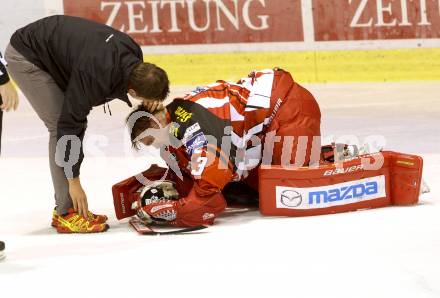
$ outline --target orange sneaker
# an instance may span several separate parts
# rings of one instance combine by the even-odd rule
[[[72,209],[69,209],[68,214],[64,215],[58,215],[55,225],[58,233],[96,233],[108,231],[109,227],[106,223],[97,223],[92,220],[88,220],[82,216],[80,216],[77,212]]]
[[[102,224],[107,222],[108,218],[106,215],[101,215],[95,214],[89,211],[88,213],[89,219],[93,224]],[[58,218],[59,216],[55,209],[53,211],[52,224],[51,222],[52,227],[56,228],[58,223]]]

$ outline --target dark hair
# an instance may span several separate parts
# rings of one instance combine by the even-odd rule
[[[166,99],[170,91],[169,86],[169,80],[166,72],[161,68],[153,64],[149,63],[141,62],[132,71],[130,75],[129,82],[129,88],[134,89],[139,96],[154,100],[158,100],[162,101]]]
[[[126,123],[129,129],[132,146],[135,150],[139,150],[139,141],[136,141],[136,138],[142,134],[146,130],[150,128],[158,128],[157,123],[150,117],[146,115],[139,117],[134,121],[134,119],[131,119],[134,114],[138,112],[145,112],[149,113],[147,109],[142,105],[137,106],[134,110],[130,112],[126,119]]]

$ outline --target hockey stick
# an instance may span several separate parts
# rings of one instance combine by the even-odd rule
[[[143,223],[140,219],[135,218],[131,218],[129,222],[130,224],[139,234],[144,235],[167,235],[180,234],[187,233],[200,230],[207,228],[206,226],[202,226],[183,228],[174,230],[166,231],[157,231]]]

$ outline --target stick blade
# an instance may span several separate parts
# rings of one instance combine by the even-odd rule
[[[149,226],[144,223],[139,219],[135,217],[132,217],[129,222],[130,224],[139,234],[144,235],[166,235],[179,234],[188,233],[208,228],[206,226],[202,226],[183,228],[163,227],[159,227],[154,229],[150,226]]]

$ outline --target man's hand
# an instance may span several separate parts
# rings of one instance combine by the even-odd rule
[[[157,100],[144,100],[143,104],[146,109],[151,113],[153,113],[157,111],[161,110],[164,108],[162,102]]]
[[[17,92],[13,85],[12,84],[10,80],[7,84],[0,85],[0,94],[2,98],[3,102],[4,103],[0,106],[0,110],[1,109],[7,112],[11,110],[11,109],[16,110],[19,102]]]
[[[77,177],[72,179],[68,179],[69,183],[69,193],[72,199],[74,208],[79,214],[87,219],[88,219],[88,206],[87,197],[81,185],[79,177]]]

